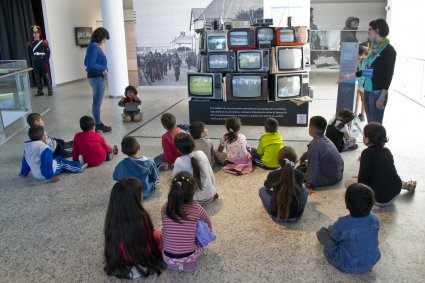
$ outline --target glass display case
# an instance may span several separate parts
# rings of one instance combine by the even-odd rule
[[[32,70],[32,68],[28,68],[26,60],[1,60],[0,63],[0,145],[6,138],[5,128],[14,122],[32,111],[30,96],[30,89],[28,72]]]

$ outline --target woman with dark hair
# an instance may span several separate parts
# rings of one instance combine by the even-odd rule
[[[105,236],[105,242],[104,253],[106,261],[104,269],[108,275],[113,275],[119,278],[124,278],[129,279],[141,277],[147,277],[154,274],[160,275],[164,267],[161,254],[162,250],[162,237],[161,233],[155,230],[148,212],[143,207],[141,201],[141,184],[136,178],[124,178],[113,186],[106,215],[104,232]]]
[[[91,40],[87,48],[86,55],[84,62],[86,69],[89,82],[92,88],[93,94],[92,113],[96,124],[95,131],[99,133],[112,131],[111,127],[105,125],[101,122],[100,113],[102,103],[105,91],[105,81],[108,77],[107,59],[102,48],[104,45],[106,40],[109,40],[109,32],[105,28],[101,27],[95,30],[92,35]]]
[[[385,107],[388,101],[388,92],[391,82],[393,76],[396,58],[396,52],[394,48],[386,37],[389,33],[389,29],[388,25],[384,19],[378,19],[370,22],[368,30],[368,37],[372,44],[366,59],[366,68],[355,73],[345,75],[340,78],[340,82],[346,80],[352,80],[358,77],[362,76],[365,78],[364,85],[364,93],[365,109],[368,122],[377,122],[382,123],[384,114]]]

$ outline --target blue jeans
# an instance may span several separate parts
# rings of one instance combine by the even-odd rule
[[[365,91],[364,94],[365,111],[366,113],[368,123],[373,122],[378,122],[382,124],[385,108],[383,109],[377,109],[376,104],[377,101],[380,95],[380,90],[379,92],[375,91],[376,92]],[[384,105],[386,106],[388,99],[388,94],[387,94]]]
[[[98,77],[94,78],[88,78],[90,84],[92,88],[93,94],[92,112],[95,123],[97,125],[101,123],[100,114],[101,107],[105,91],[105,81],[104,77]]]

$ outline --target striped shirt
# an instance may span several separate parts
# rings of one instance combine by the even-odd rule
[[[161,215],[163,227],[162,231],[163,239],[163,249],[168,252],[177,255],[193,252],[197,248],[196,241],[196,229],[198,220],[204,220],[212,230],[212,225],[208,215],[202,206],[195,202],[190,203],[192,204],[185,204],[183,208],[187,216],[188,220],[181,219],[181,223],[176,222],[168,217],[166,214],[166,203],[161,210]]]

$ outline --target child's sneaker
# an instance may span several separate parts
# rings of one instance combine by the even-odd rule
[[[88,163],[84,163],[84,165],[83,163],[80,169],[80,173],[88,167]]]
[[[119,151],[118,150],[117,144],[116,146],[115,144],[113,148],[113,152],[116,156],[117,155]]]
[[[359,120],[362,122],[364,122],[365,121],[365,117],[363,113],[360,113],[358,116]]]
[[[158,166],[158,170],[161,171],[165,171],[169,169],[168,163],[165,162],[163,163]]]
[[[403,185],[403,189],[404,189],[410,192],[410,193],[414,193],[416,188],[417,183],[418,182],[414,181],[411,180],[407,182]]]

